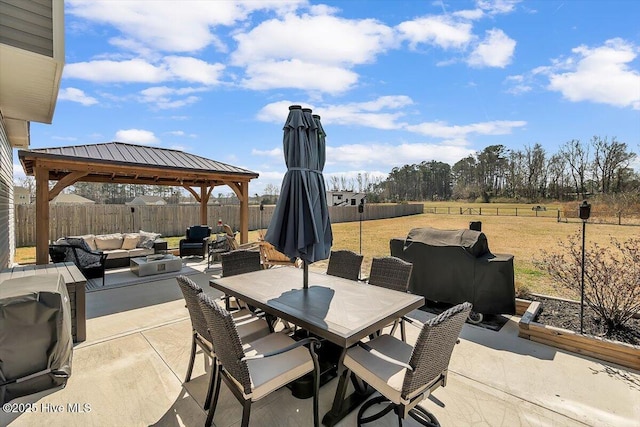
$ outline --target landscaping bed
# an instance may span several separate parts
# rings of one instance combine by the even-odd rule
[[[628,327],[610,336],[606,336],[604,327],[592,310],[585,306],[584,313],[584,335],[580,335],[580,304],[573,301],[537,296],[533,296],[527,309],[523,314],[519,326],[519,336],[528,339],[580,354],[611,362],[635,369],[640,369],[640,319],[635,318],[631,320]],[[520,299],[520,306],[524,307],[527,303]]]

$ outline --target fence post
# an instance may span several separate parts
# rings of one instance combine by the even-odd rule
[[[557,222],[560,222],[560,212],[558,208],[557,213]]]
[[[515,211],[515,215],[517,218],[518,214],[518,209],[516,206]]]
[[[458,208],[460,209],[460,215],[462,215],[462,207]]]
[[[479,210],[479,214],[481,217],[482,213],[482,209],[480,206]]]
[[[621,225],[621,211],[619,211],[618,214],[618,225]]]

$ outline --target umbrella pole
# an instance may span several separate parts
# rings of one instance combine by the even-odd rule
[[[308,264],[307,262],[303,260],[303,289],[308,289]]]

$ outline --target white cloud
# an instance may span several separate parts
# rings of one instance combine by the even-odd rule
[[[635,60],[640,49],[633,44],[619,38],[614,38],[606,41],[603,45],[592,48],[582,45],[572,50],[574,55],[564,60],[556,60],[552,67],[542,67],[535,70],[538,74],[546,74],[549,78],[548,90],[560,92],[567,100],[574,102],[587,101],[612,105],[619,107],[630,107],[640,111],[640,72],[630,68],[630,64]]]
[[[350,70],[337,66],[305,62],[298,59],[293,59],[286,61],[277,61],[259,62],[248,66],[246,70],[247,77],[242,82],[244,86],[250,89],[262,90],[278,88],[292,88],[310,91],[318,91],[336,94],[343,92],[351,88],[358,81],[358,75]]]
[[[333,105],[329,104],[313,106],[307,104],[288,101],[281,101],[268,104],[257,113],[257,120],[276,123],[284,123],[288,113],[288,106],[296,104],[311,108],[320,116],[324,125],[331,124],[361,126],[382,129],[398,129],[406,125],[397,121],[405,114],[401,112],[392,112],[388,110],[396,110],[414,104],[409,96],[398,95],[396,96],[383,96],[367,102],[341,104]]]
[[[58,94],[58,100],[66,100],[79,103],[85,106],[89,106],[98,103],[97,99],[87,95],[81,90],[73,87],[69,87],[60,90]]]
[[[191,94],[206,90],[206,88],[193,88],[189,87],[185,88],[172,88],[165,86],[160,86],[156,87],[151,87],[140,91],[140,97],[138,98],[140,102],[154,104],[155,107],[159,109],[170,109],[177,108],[192,104],[198,101],[200,98]]]
[[[495,121],[483,122],[466,125],[448,125],[446,122],[439,121],[435,122],[427,122],[416,125],[407,126],[407,130],[421,134],[438,138],[455,139],[463,140],[470,134],[487,135],[501,135],[510,134],[514,128],[523,127],[528,123],[524,121]]]
[[[252,12],[259,10],[272,10],[280,14],[294,10],[302,4],[307,3],[303,0],[283,1],[274,0],[252,1],[150,1],[125,1],[67,0],[66,5],[66,13],[96,22],[112,25],[122,31],[122,40],[129,40],[139,45],[146,46],[158,51],[173,52],[190,52],[200,50],[212,44],[221,50],[225,49],[222,43],[211,31],[212,26],[230,26],[247,19]],[[127,44],[121,40],[120,45]]]
[[[515,49],[516,41],[507,36],[501,29],[493,29],[486,32],[484,40],[478,44],[468,58],[468,64],[475,67],[497,67],[502,68],[511,63]]]
[[[154,83],[163,81],[168,79],[170,75],[166,67],[156,66],[144,60],[138,59],[133,59],[124,61],[100,60],[67,64],[64,69],[64,78],[76,78],[89,81],[101,83],[123,82],[124,83]]]
[[[376,167],[392,167],[400,165],[417,163],[427,160],[435,160],[453,164],[462,158],[474,153],[474,151],[459,145],[436,144],[426,143],[407,143],[395,145],[391,144],[373,143],[369,144],[357,144],[345,145],[337,147],[327,146],[327,166],[336,167],[343,165],[349,168],[358,167],[366,168],[372,165]]]
[[[479,8],[471,10],[463,10],[457,11],[452,13],[453,16],[458,17],[469,20],[476,20],[481,18],[485,15],[483,10]]]
[[[115,135],[115,140],[120,142],[124,142],[137,144],[152,145],[159,143],[159,139],[155,136],[153,132],[147,130],[135,129],[129,129],[125,130],[118,130]]]
[[[283,156],[283,152],[281,148],[273,148],[275,149],[267,150],[263,150],[253,149],[251,153],[253,155],[260,156],[275,157],[282,158]]]
[[[221,64],[210,64],[202,60],[190,57],[169,56],[164,58],[164,61],[167,65],[171,73],[176,79],[181,80],[208,85],[213,85],[219,83],[220,76],[225,67]]]
[[[167,133],[174,136],[184,136],[186,132],[179,130],[176,131],[171,131]]]
[[[265,61],[298,59],[304,62],[314,63],[352,65],[373,62],[378,54],[394,45],[394,34],[391,28],[373,19],[350,20],[327,15],[314,16],[306,15],[301,16],[289,15],[283,20],[269,20],[261,23],[249,32],[237,34],[238,49],[231,55],[234,65],[245,65],[256,62]]]
[[[26,175],[23,168],[21,164],[15,164],[14,162],[13,167],[13,179],[14,185],[20,185],[22,180],[26,179]]]
[[[68,64],[64,70],[65,78],[75,78],[100,83],[157,83],[167,81],[184,81],[192,83],[199,83],[205,85],[213,85],[218,84],[225,66],[219,63],[211,64],[197,58],[177,56],[168,56],[155,63],[142,59],[132,59],[119,61],[106,59]]]
[[[358,81],[358,75],[350,69],[356,65],[374,62],[377,55],[396,45],[394,33],[391,28],[372,19],[350,20],[328,15],[308,15],[298,16],[291,14],[282,19],[274,19],[262,22],[248,32],[234,35],[239,47],[231,56],[232,64],[246,68],[246,77],[242,82],[247,87],[253,89],[262,89],[291,87],[306,90],[333,93],[340,93],[352,87]]]
[[[518,95],[523,94],[529,92],[534,88],[528,83],[525,75],[513,75],[509,76],[505,79],[505,84],[511,84],[512,86],[507,89],[507,93],[510,93],[514,95]]]
[[[503,14],[510,13],[514,11],[517,4],[521,2],[521,0],[477,0],[478,7],[484,10],[488,13],[492,15]]]
[[[472,33],[472,24],[454,19],[448,16],[429,16],[403,22],[396,27],[403,38],[409,41],[411,47],[415,48],[420,43],[432,44],[445,49],[465,47],[474,37]]]

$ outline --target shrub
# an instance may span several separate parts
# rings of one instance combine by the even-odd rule
[[[611,237],[611,245],[607,248],[594,243],[585,248],[585,272],[584,281],[585,303],[599,315],[603,321],[609,334],[614,330],[622,328],[640,309],[640,238],[634,237],[622,243]],[[579,233],[569,237],[566,242],[560,242],[561,252],[551,254],[543,250],[543,256],[546,269],[552,277],[560,284],[580,294],[581,288],[582,260],[581,237]]]

